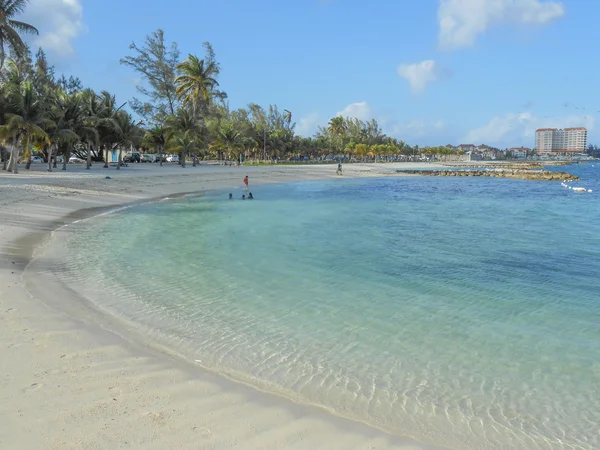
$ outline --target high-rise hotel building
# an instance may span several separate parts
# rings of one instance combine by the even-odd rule
[[[587,129],[582,127],[568,128],[563,129],[549,128],[536,129],[535,149],[539,153],[562,153],[566,152],[573,153],[582,153],[586,151],[587,141]]]

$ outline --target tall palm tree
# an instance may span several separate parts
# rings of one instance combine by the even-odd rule
[[[6,98],[7,104],[7,111],[4,116],[6,122],[3,126],[5,133],[12,136],[12,150],[8,169],[18,174],[18,162],[20,154],[19,144],[22,144],[27,150],[35,138],[48,140],[48,136],[44,128],[48,126],[51,121],[47,116],[47,111],[43,100],[36,93],[31,81],[25,81],[17,86],[12,85],[8,86]]]
[[[189,54],[188,59],[179,64],[177,67],[181,74],[175,78],[176,88],[176,94],[184,104],[192,104],[195,110],[200,98],[206,103],[210,103],[215,89],[219,84],[216,79],[219,72],[218,65],[213,61],[206,62],[199,59],[196,55]]]
[[[98,97],[91,89],[87,89],[82,92],[82,103],[83,113],[81,119],[80,127],[78,129],[78,133],[82,141],[86,142],[87,150],[87,157],[86,168],[87,170],[91,169],[92,149],[99,144],[99,128],[100,122],[103,112],[103,107],[102,102],[98,101]]]
[[[342,138],[346,133],[347,129],[346,122],[344,118],[340,116],[335,117],[331,118],[328,124],[328,130],[331,135],[336,138],[338,146],[338,150],[341,149]]]
[[[6,48],[12,49],[18,56],[22,56],[26,51],[26,45],[21,38],[20,33],[39,34],[38,30],[34,26],[14,19],[14,18],[22,13],[30,0],[0,0],[0,68],[4,64],[6,53]]]
[[[227,154],[227,159],[231,159],[230,158],[232,151],[236,150],[242,147],[241,135],[239,131],[237,131],[234,125],[231,121],[222,121],[217,131],[217,135],[218,143],[220,148],[225,150]]]
[[[48,167],[47,171],[52,173],[52,164],[54,155],[54,167],[56,167],[56,157],[61,146],[67,146],[72,147],[79,139],[79,137],[72,128],[73,124],[70,115],[70,96],[60,88],[54,92],[52,100],[53,104],[49,114],[49,118],[53,123],[51,127],[47,130],[50,144],[48,147],[47,159]]]
[[[338,136],[342,135],[346,131],[346,127],[345,123],[344,118],[340,116],[336,116],[336,117],[331,118],[328,124],[328,129],[331,134]]]
[[[63,165],[62,170],[66,170],[71,153],[76,143],[80,141],[80,135],[87,133],[93,133],[92,129],[86,129],[84,121],[85,108],[84,107],[84,96],[82,92],[76,92],[58,97],[57,106],[62,109],[63,119],[65,123],[63,126],[71,131],[75,134],[76,138],[64,141],[59,141],[59,149],[61,149],[63,154]]]
[[[99,141],[105,163],[103,167],[108,169],[108,155],[116,143],[116,127],[117,129],[116,118],[117,115],[127,103],[117,106],[116,97],[106,91],[102,91],[96,99],[97,105],[97,128],[99,136]]]

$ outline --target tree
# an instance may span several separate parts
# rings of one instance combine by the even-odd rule
[[[163,164],[163,157],[167,142],[169,138],[168,131],[161,125],[157,125],[146,131],[143,140],[143,144],[156,149],[159,157],[159,161],[161,168]]]
[[[175,80],[177,73],[177,66],[179,62],[179,51],[176,43],[172,43],[170,46],[166,43],[163,30],[159,29],[153,33],[147,36],[142,47],[132,43],[129,47],[135,54],[121,58],[120,63],[132,68],[142,76],[143,80],[136,88],[138,92],[148,100],[142,101],[136,98],[132,99],[131,106],[135,113],[144,118],[146,122],[155,124],[163,122],[166,116],[175,114],[179,105],[176,89]]]
[[[56,167],[56,157],[61,146],[68,146],[72,147],[80,138],[71,127],[73,126],[70,114],[71,110],[71,97],[66,92],[59,88],[54,93],[53,104],[49,114],[52,125],[47,132],[50,141],[47,154],[48,172],[52,171],[53,153],[54,155],[54,167]]]
[[[232,120],[222,121],[217,131],[217,136],[218,148],[225,151],[227,154],[227,159],[231,159],[231,153],[236,150],[240,149],[242,147],[241,136],[240,132],[236,129],[234,124]]]
[[[119,171],[122,163],[122,151],[124,147],[130,147],[137,146],[141,141],[143,133],[141,129],[139,128],[140,122],[136,122],[128,112],[121,110],[116,115],[115,120],[117,140],[116,143],[119,147],[119,152],[118,161],[116,169]]]
[[[108,157],[109,151],[112,151],[116,144],[117,136],[117,131],[116,116],[126,104],[126,102],[117,107],[116,97],[107,91],[103,91],[96,97],[97,107],[97,123],[96,127],[98,132],[98,136],[104,162],[104,168],[108,168]]]
[[[43,91],[49,89],[53,89],[57,87],[55,79],[54,67],[49,65],[45,53],[41,47],[38,50],[33,68],[33,78],[34,86],[39,91]]]
[[[290,126],[292,118],[292,114],[289,110],[285,109],[284,108],[285,116],[284,114],[284,119],[288,127]]]
[[[22,13],[30,0],[0,0],[0,68],[4,65],[7,47],[18,55],[21,55],[27,51],[27,47],[21,38],[20,33],[39,34],[38,30],[33,26],[24,22],[14,20],[14,18]]]
[[[83,90],[83,84],[79,78],[71,76],[67,79],[64,74],[57,80],[57,85],[61,87],[67,94],[72,94]]]
[[[184,105],[192,105],[195,109],[200,99],[208,104],[212,99],[214,89],[219,85],[216,78],[220,72],[216,61],[208,61],[200,60],[197,56],[190,54],[187,60],[177,65],[177,68],[181,74],[175,78],[176,90],[177,95]]]
[[[18,174],[18,162],[20,154],[20,144],[28,151],[29,148],[35,138],[44,139],[48,139],[47,134],[43,127],[48,126],[50,121],[47,116],[47,111],[43,101],[36,93],[31,82],[27,80],[17,85],[10,85],[6,94],[7,110],[5,117],[6,124],[3,126],[6,133],[12,136],[12,150],[8,169]]]
[[[190,107],[182,106],[177,110],[176,114],[168,116],[165,121],[165,128],[168,134],[175,139],[186,133],[190,139],[193,138],[198,141],[202,140],[201,138],[204,131],[204,126],[198,119],[195,114],[195,110]],[[181,154],[179,163],[185,168],[185,155],[182,159]]]
[[[346,134],[347,129],[346,124],[344,118],[340,116],[336,116],[329,121],[327,130],[336,142],[338,150],[342,148],[343,144],[342,145],[344,135]]]
[[[99,130],[101,123],[101,119],[103,112],[103,104],[98,100],[98,96],[91,89],[87,89],[81,93],[83,110],[77,133],[82,141],[85,142],[87,148],[86,157],[86,169],[90,171],[92,160],[92,152],[94,148],[98,146],[99,140]]]
[[[192,154],[196,153],[199,149],[198,141],[190,130],[184,132],[176,134],[173,137],[170,141],[170,146],[172,150],[182,155],[180,163],[181,163],[182,168],[185,168],[185,164],[186,156]]]

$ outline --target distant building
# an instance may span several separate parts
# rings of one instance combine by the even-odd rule
[[[582,153],[586,151],[587,139],[587,129],[583,127],[567,128],[563,129],[549,128],[536,129],[535,148],[538,154],[549,153]]]
[[[511,156],[515,159],[525,159],[531,150],[530,148],[520,147],[518,148],[510,148],[508,151],[513,155]]]
[[[460,144],[458,147],[458,148],[466,153],[467,152],[471,152],[475,150],[477,148],[472,144]]]

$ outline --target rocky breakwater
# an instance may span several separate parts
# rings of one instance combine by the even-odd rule
[[[492,169],[541,169],[545,166],[564,166],[573,164],[573,162],[565,161],[544,161],[540,162],[536,161],[521,161],[493,162],[489,161],[487,162],[475,162],[463,163],[444,163],[443,165],[448,167],[462,168],[481,169],[485,168]]]
[[[464,163],[460,164],[453,163],[443,164],[448,167],[471,169],[508,169],[512,170],[521,169],[542,169],[543,165],[538,162],[510,162],[506,163],[498,162],[472,162],[468,163]]]
[[[539,170],[519,169],[504,169],[484,170],[473,169],[469,170],[397,170],[396,172],[402,174],[418,175],[423,176],[437,176],[460,177],[486,177],[509,178],[529,180],[550,181],[559,181],[563,180],[573,181],[580,180],[580,178],[571,174],[564,172],[559,172]]]

